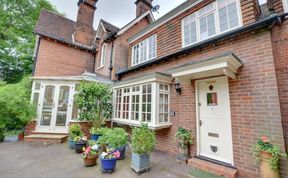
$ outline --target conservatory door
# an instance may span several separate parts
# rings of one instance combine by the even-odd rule
[[[36,130],[46,132],[63,132],[67,131],[67,124],[71,118],[72,113],[72,109],[73,97],[72,93],[74,93],[74,85],[70,84],[60,85],[62,84],[56,84],[42,83],[40,94],[40,98],[38,110],[38,126]]]

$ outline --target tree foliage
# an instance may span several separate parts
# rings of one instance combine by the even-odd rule
[[[99,83],[91,82],[83,82],[81,84],[77,90],[78,92],[75,96],[75,101],[80,111],[79,116],[79,120],[92,122],[94,128],[100,128],[106,119],[110,119],[112,111],[112,91],[110,87],[108,85]]]
[[[35,35],[33,34],[34,28],[39,16],[40,12],[42,8],[46,9],[50,11],[57,12],[54,6],[53,6],[46,0],[0,0],[0,78],[4,79],[7,83],[15,83],[20,81],[23,75],[32,73],[33,63],[33,57],[35,41]]]
[[[30,102],[31,87],[31,83],[28,78],[29,77],[24,77],[22,81],[16,84],[9,84],[0,87],[0,130],[10,131],[13,130],[18,130],[23,129],[26,124],[31,120],[35,118],[36,114],[35,108]]]

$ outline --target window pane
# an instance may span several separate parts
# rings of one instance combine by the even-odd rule
[[[215,35],[216,34],[215,23],[214,13],[213,13],[209,15],[208,15],[207,19],[208,23],[208,35],[209,37]]]
[[[207,26],[206,17],[204,17],[200,19],[200,38],[203,39],[207,38],[208,37]]]
[[[33,95],[33,104],[36,108],[37,111],[39,97],[39,93],[37,92],[36,91]]]
[[[34,90],[40,90],[41,84],[40,82],[35,82],[35,85]]]
[[[239,25],[238,15],[237,10],[236,2],[233,3],[229,5],[228,4],[228,8],[229,20],[230,28],[233,28]]]
[[[223,8],[219,10],[219,14],[220,30],[221,32],[224,31],[228,30],[228,19],[227,14],[226,7]]]

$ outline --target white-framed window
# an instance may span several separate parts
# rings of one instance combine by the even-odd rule
[[[170,123],[169,111],[170,103],[170,84],[167,84],[155,82],[150,82],[127,87],[114,89],[114,114],[113,119],[118,121],[122,121],[126,123],[131,123],[139,125],[142,123],[147,123],[154,126],[166,124]]]
[[[34,82],[33,81],[32,92],[31,101],[34,106],[36,109],[36,110],[38,109],[38,105],[40,93],[41,86],[41,82],[36,82],[38,81]]]
[[[169,118],[169,87],[167,84],[159,84],[159,119],[159,123],[163,123],[168,122]]]
[[[146,39],[132,47],[132,66],[143,63],[145,62],[153,59],[156,58],[157,54],[157,35],[155,34]]]
[[[103,67],[105,65],[106,57],[107,44],[105,43],[104,42],[101,49],[100,64],[99,68]]]
[[[283,0],[284,8],[284,12],[288,12],[288,0]]]
[[[188,46],[207,39],[220,34],[239,27],[242,25],[241,15],[240,4],[239,0],[217,0],[214,2],[209,4],[201,9],[186,17],[182,21],[182,44],[184,48]]]

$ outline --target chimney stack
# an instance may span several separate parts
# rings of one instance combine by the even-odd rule
[[[136,15],[137,17],[140,16],[153,8],[152,3],[153,0],[138,0],[135,2],[136,6]]]
[[[78,4],[78,11],[77,20],[75,26],[74,41],[83,45],[90,46],[92,45],[93,41],[94,34],[93,25],[94,19],[94,15],[96,8],[96,4],[98,0],[79,0],[77,4]]]

